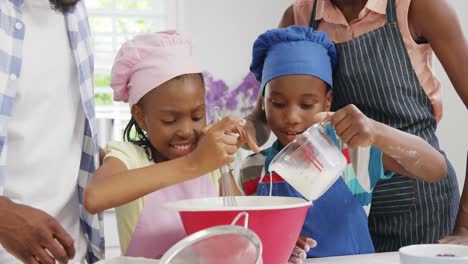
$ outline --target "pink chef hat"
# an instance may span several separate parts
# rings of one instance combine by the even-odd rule
[[[116,56],[112,70],[111,77],[111,86],[114,91],[114,100],[128,102],[130,106],[135,104],[148,92],[167,81],[173,78],[184,74],[195,73],[201,73],[200,67],[194,63],[191,50],[191,41],[189,37],[174,31],[165,31],[140,35],[123,44]]]

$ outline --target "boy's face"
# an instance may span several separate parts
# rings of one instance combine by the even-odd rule
[[[201,135],[201,131],[206,125],[205,100],[205,90],[201,78],[197,75],[190,75],[179,78],[173,79],[163,84],[146,94],[132,109],[132,114],[141,128],[146,131],[149,139],[157,151],[159,155],[155,157],[157,161],[171,160],[188,154],[194,150]]]
[[[287,75],[273,79],[266,85],[263,103],[263,107],[265,111],[268,125],[276,136],[283,146],[294,140],[296,136],[300,134],[313,124],[313,116],[320,112],[329,111],[332,98],[332,93],[327,91],[327,86],[325,82],[315,77],[307,75]]]

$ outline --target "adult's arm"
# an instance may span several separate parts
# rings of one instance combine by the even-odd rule
[[[455,11],[450,5],[447,0],[412,0],[409,12],[409,23],[417,36],[428,41],[437,57],[440,61],[452,84],[464,104],[468,109],[468,82],[465,80],[468,75],[468,45],[464,35]],[[468,186],[466,178],[465,181],[456,224],[454,232],[458,239],[468,245]],[[449,238],[448,240],[442,240],[442,242],[453,241]]]

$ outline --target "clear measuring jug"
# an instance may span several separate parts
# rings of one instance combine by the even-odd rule
[[[270,163],[269,170],[277,173],[308,200],[315,200],[331,187],[338,178],[343,172],[347,164],[347,160],[332,140],[328,135],[323,124],[319,123],[310,127],[281,150]]]

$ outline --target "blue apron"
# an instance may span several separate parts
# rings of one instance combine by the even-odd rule
[[[302,235],[313,238],[317,241],[317,246],[309,251],[307,257],[320,257],[335,256],[357,254],[374,253],[374,248],[369,234],[367,216],[363,208],[355,199],[341,176],[322,196],[313,202],[313,206],[308,210],[305,222],[301,232]],[[274,182],[272,185],[272,196],[284,196],[305,198],[286,182]],[[273,146],[264,152],[266,154],[265,171],[268,171],[268,167],[271,161],[281,148],[280,142],[276,141]],[[260,181],[257,186],[257,195],[269,196],[270,183],[264,183]]]

